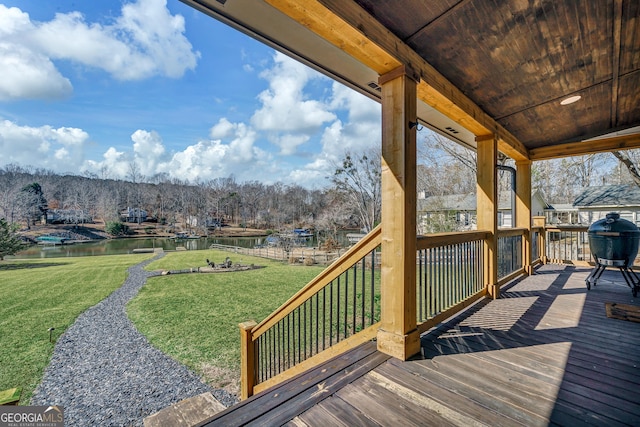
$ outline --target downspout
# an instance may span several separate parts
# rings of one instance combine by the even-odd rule
[[[515,228],[516,220],[516,169],[512,167],[503,165],[496,165],[496,169],[511,172],[512,177],[511,182],[511,200],[512,224],[511,228]],[[498,200],[498,210],[499,208],[499,199],[500,201],[499,190],[498,192],[497,198]]]

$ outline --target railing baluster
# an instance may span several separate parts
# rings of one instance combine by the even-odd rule
[[[348,309],[349,305],[348,301],[349,287],[349,277],[348,273],[349,272],[345,273],[345,281],[344,304],[344,309],[343,307],[344,315],[344,333],[343,338],[346,338],[348,335]]]
[[[356,302],[357,293],[356,288],[357,290],[357,264],[355,264],[353,268],[353,282],[352,303],[353,301],[352,308],[352,328],[351,333],[352,335],[356,333],[356,312],[357,300]]]
[[[333,346],[333,306],[334,308],[333,299],[333,285],[334,281],[333,281],[329,284],[330,294],[329,315],[329,346]]]
[[[340,299],[341,291],[341,282],[340,277],[338,277],[337,282],[336,303],[337,301],[336,308],[336,322],[337,320],[336,329],[336,342],[339,342],[340,338],[340,334],[341,308],[340,306],[341,302],[341,297]]]
[[[322,345],[323,351],[326,347],[326,295],[326,286],[322,288],[322,296],[323,294],[322,301],[323,306],[322,311],[323,315],[322,316],[323,321],[322,322]]]
[[[302,304],[303,311],[302,316],[302,323],[300,326],[302,330],[303,337],[302,354],[302,360],[306,359],[307,355],[307,304],[308,301]]]
[[[297,332],[297,340],[296,345],[297,349],[298,363],[299,363],[303,360],[302,358],[301,349],[302,333],[300,325],[301,325],[301,309],[299,306],[296,310],[297,314],[297,320],[295,324],[295,328]]]
[[[315,344],[315,353],[317,354],[319,351],[319,340],[320,342],[319,335],[319,294],[315,294],[315,333],[316,337]]]
[[[361,330],[365,329],[365,318],[366,288],[366,257],[362,259],[361,280]]]

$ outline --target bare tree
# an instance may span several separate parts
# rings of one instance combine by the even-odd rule
[[[381,209],[381,154],[380,149],[373,149],[357,156],[346,152],[340,164],[335,165],[335,174],[330,178],[336,189],[344,193],[355,210],[363,227],[370,232],[380,221]]]
[[[630,176],[634,184],[640,187],[640,150],[629,150],[624,152],[620,151],[613,151],[612,154],[623,165],[624,165]]]

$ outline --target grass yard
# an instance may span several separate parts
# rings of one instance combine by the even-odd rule
[[[138,329],[158,348],[203,375],[216,387],[226,386],[239,380],[240,349],[238,324],[248,320],[262,320],[314,277],[322,271],[323,267],[284,264],[276,261],[213,250],[168,253],[165,257],[150,264],[146,270],[178,270],[206,265],[206,258],[220,264],[228,255],[235,264],[256,264],[266,268],[240,272],[178,274],[150,278],[138,295],[128,306],[128,314]],[[236,393],[236,384],[227,389]]]
[[[75,320],[80,314],[106,297],[124,283],[128,268],[154,255],[149,254],[139,255],[129,255],[82,257],[35,260],[11,260],[0,262],[0,390],[16,387],[23,387],[20,405],[27,405],[33,392],[40,381],[52,355],[55,341]],[[49,342],[49,327],[55,327],[53,334],[53,344]]]

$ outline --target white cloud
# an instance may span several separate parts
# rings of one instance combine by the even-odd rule
[[[240,179],[249,180],[254,172],[259,171],[260,165],[269,159],[268,154],[254,146],[256,133],[243,124],[231,124],[233,128],[233,133],[227,136],[231,139],[226,143],[219,139],[215,140],[200,141],[194,145],[189,146],[184,150],[173,154],[169,160],[159,165],[158,172],[167,172],[170,176],[192,181],[213,179],[219,177],[225,177],[233,174]]]
[[[140,0],[123,5],[120,16],[110,24],[88,23],[80,12],[58,14],[48,22],[32,22],[28,14],[15,7],[8,8],[0,4],[0,67],[3,71],[0,86],[0,100],[27,98],[53,98],[68,95],[72,89],[71,84],[55,67],[53,60],[68,60],[81,65],[104,70],[119,80],[134,80],[160,75],[176,78],[181,77],[186,71],[195,69],[200,53],[194,51],[186,36],[184,18],[179,15],[172,15],[166,6],[166,0]]]
[[[86,132],[80,129],[67,127],[55,128],[48,126],[35,127],[21,126],[8,120],[2,120],[0,124],[0,150],[3,154],[2,159],[4,164],[13,163],[38,167],[59,171],[69,171],[79,169],[83,159],[84,148],[88,142],[89,136]]]
[[[273,142],[280,147],[280,154],[284,156],[296,154],[297,147],[307,142],[311,138],[307,135],[303,134],[286,134],[272,139]]]
[[[341,84],[334,82],[332,86],[332,96],[330,104],[332,109],[346,109],[348,112],[348,121],[353,122],[380,123],[381,113],[381,109],[380,104],[349,88]]]
[[[131,136],[131,140],[134,142],[133,147],[134,157],[141,174],[145,176],[153,176],[157,171],[157,166],[163,159],[165,152],[165,148],[163,144],[162,139],[158,133],[154,131],[149,132],[144,130],[136,130]]]
[[[213,126],[210,130],[210,137],[213,139],[217,139],[226,138],[232,135],[234,131],[234,128],[237,128],[237,125],[235,125],[230,122],[225,118],[221,118],[216,125]]]
[[[320,142],[322,150],[314,156],[313,160],[302,167],[291,170],[288,178],[292,181],[302,183],[307,186],[324,181],[326,177],[331,176],[335,165],[344,155],[346,151],[359,152],[381,145],[381,108],[379,104],[352,90],[338,83],[334,82],[332,86],[332,96],[329,104],[333,112],[337,113],[343,111],[347,114],[344,121],[337,119],[324,128]]]
[[[103,161],[88,160],[85,162],[82,169],[99,174],[99,176],[103,176],[103,171],[107,171],[107,176],[114,178],[119,178],[124,179],[127,175],[129,165],[129,161],[125,153],[117,151],[114,147],[111,147],[102,155]]]
[[[85,170],[96,173],[106,170],[111,177],[127,178],[130,162],[134,159],[142,175],[149,177],[159,173],[165,173],[172,178],[193,181],[200,181],[233,175],[242,180],[260,179],[256,176],[264,169],[264,181],[275,180],[269,169],[270,155],[254,146],[257,134],[243,123],[232,123],[225,119],[219,122],[213,129],[226,128],[223,139],[202,140],[177,152],[168,153],[160,135],[154,131],[138,130],[132,134],[132,156],[111,147],[105,152],[101,161],[88,160],[84,165]]]
[[[269,88],[257,96],[262,105],[254,114],[250,122],[256,130],[270,132],[272,142],[280,147],[282,154],[293,154],[299,145],[304,143],[326,123],[335,120],[335,114],[329,110],[329,106],[320,101],[312,99],[304,91],[307,84],[314,79],[325,79],[322,75],[298,62],[280,53],[275,53],[274,58],[275,65],[259,74],[269,82]]]
[[[0,3],[0,46],[0,70],[2,70],[2,78],[0,78],[0,101],[24,98],[28,99],[39,98],[49,99],[67,96],[73,90],[70,81],[61,75],[47,56],[12,40],[14,34],[28,34],[33,28],[26,13],[15,7],[8,8]]]

